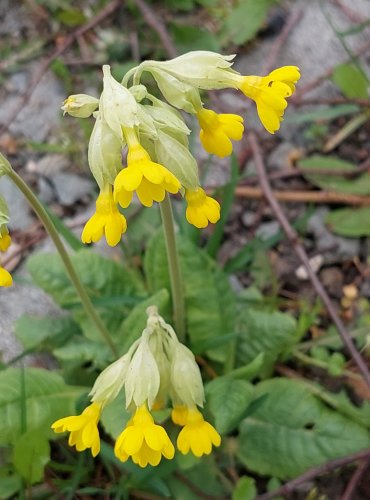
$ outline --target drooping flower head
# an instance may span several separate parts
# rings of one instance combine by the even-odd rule
[[[299,67],[294,66],[284,66],[273,71],[268,75],[264,77],[254,76],[246,76],[240,77],[239,88],[246,96],[256,101],[257,111],[260,119],[267,131],[273,134],[280,128],[280,124],[283,118],[284,112],[287,106],[287,99],[295,92],[295,85],[300,77]]]
[[[200,139],[203,146],[206,151],[211,154],[214,154],[222,158],[231,155],[233,147],[231,140],[235,140],[239,141],[242,137],[244,129],[242,116],[232,114],[218,114],[211,110],[203,108],[197,112],[197,117],[201,128],[200,133]]]
[[[164,199],[166,192],[174,194],[178,192],[181,186],[177,178],[166,168],[162,165],[152,161],[149,155],[139,142],[133,130],[125,129],[125,133],[129,148],[127,158],[127,167],[122,169],[117,176],[114,183],[114,192],[115,200],[125,209],[131,202],[134,192],[136,192],[141,203],[145,206],[150,207],[154,201],[160,202]]]
[[[127,230],[127,223],[125,218],[119,211],[113,197],[111,185],[107,185],[100,193],[96,202],[96,211],[86,224],[83,230],[81,238],[84,243],[98,242],[102,237],[104,235],[109,246],[116,246],[120,240],[122,235]]]
[[[62,418],[53,423],[51,427],[56,433],[70,432],[68,443],[71,446],[75,446],[77,451],[83,451],[90,448],[92,456],[94,457],[100,452],[100,439],[98,427],[97,427],[101,412],[102,404],[101,402],[95,402],[90,405],[79,415]]]
[[[220,204],[214,199],[206,195],[205,191],[200,187],[195,190],[185,190],[185,198],[187,202],[186,217],[189,223],[198,228],[206,228],[209,222],[216,223],[220,218]]]

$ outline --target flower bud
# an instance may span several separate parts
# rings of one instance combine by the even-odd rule
[[[149,408],[151,408],[159,390],[160,384],[160,373],[155,359],[149,347],[148,336],[151,333],[144,330],[138,347],[132,358],[128,368],[125,385],[126,401],[126,407],[129,407],[132,402],[138,407],[147,402]]]
[[[0,234],[2,234],[2,229],[7,232],[8,232],[6,226],[9,222],[9,212],[8,207],[6,201],[4,197],[0,195]]]
[[[108,404],[115,399],[122,388],[124,384],[130,357],[126,354],[110,365],[98,376],[89,395],[92,396],[91,401],[94,402],[103,402],[104,404]]]
[[[199,368],[195,360],[193,353],[184,345],[179,342],[175,344],[171,365],[171,385],[176,400],[175,405],[179,401],[184,405],[188,407],[193,407],[194,405],[203,406],[204,398],[204,392],[202,380]]]
[[[99,101],[98,99],[86,94],[77,94],[75,95],[70,95],[64,102],[61,108],[65,114],[67,113],[73,117],[86,118],[92,115],[93,112],[97,109],[99,105]]]

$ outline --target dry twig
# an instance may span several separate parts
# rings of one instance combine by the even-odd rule
[[[362,459],[368,459],[370,456],[370,449],[368,449],[340,458],[331,460],[319,466],[310,469],[296,478],[286,483],[274,491],[257,496],[255,500],[270,500],[281,495],[287,495],[294,491],[299,486],[305,482],[309,481],[323,474],[331,472],[338,468],[352,463]]]
[[[341,498],[341,500],[351,500],[353,497],[353,493],[354,493],[357,486],[367,468],[369,464],[369,457],[360,462],[357,468],[351,478]]]
[[[315,290],[325,306],[333,322],[336,327],[343,342],[362,375],[366,383],[370,388],[370,373],[368,368],[360,353],[357,350],[355,345],[345,327],[324,287],[312,268],[307,254],[303,246],[300,241],[297,233],[291,225],[281,208],[267,178],[264,164],[260,148],[255,134],[252,131],[249,136],[249,140],[253,153],[255,161],[257,173],[259,177],[260,185],[264,196],[268,202],[275,216],[292,245],[294,250],[307,271],[308,276]]]

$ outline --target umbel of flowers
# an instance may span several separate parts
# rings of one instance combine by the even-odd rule
[[[197,164],[189,149],[188,137],[190,132],[179,110],[195,116],[199,123],[201,143],[207,152],[222,157],[231,155],[233,146],[232,141],[241,140],[244,130],[243,118],[235,114],[219,114],[203,106],[200,91],[230,88],[238,89],[246,96],[255,101],[259,118],[268,132],[274,133],[279,129],[289,97],[294,93],[296,83],[300,77],[299,69],[295,66],[286,66],[275,70],[266,76],[244,76],[232,69],[234,56],[226,56],[207,51],[194,51],[168,61],[146,61],[129,71],[121,84],[112,77],[109,66],[103,66],[103,90],[99,99],[83,94],[71,95],[64,103],[62,108],[65,113],[81,118],[94,117],[95,123],[90,139],[88,153],[88,162],[100,190],[96,203],[96,212],[86,224],[82,234],[82,241],[86,243],[96,242],[104,235],[109,245],[116,245],[127,228],[127,221],[117,206],[127,209],[135,193],[142,204],[148,208],[155,202],[162,202],[167,194],[181,194],[187,202],[186,217],[188,222],[201,229],[220,219],[220,205],[216,200],[207,195],[200,185]],[[150,73],[164,99],[159,99],[150,93],[141,82],[143,72]]]
[[[156,424],[151,413],[152,409],[166,408],[171,401],[172,411],[171,416],[174,423],[181,427],[176,443],[177,449],[184,454],[191,452],[198,457],[210,454],[213,446],[219,446],[221,442],[220,436],[212,425],[205,420],[198,408],[203,406],[204,398],[204,391],[200,371],[191,351],[179,341],[172,327],[159,315],[156,307],[152,306],[147,309],[148,318],[147,324],[140,338],[134,342],[126,354],[110,365],[98,376],[90,393],[91,403],[80,415],[65,417],[53,423],[51,428],[58,433],[69,431],[69,444],[79,451],[90,449],[94,457],[100,452],[100,439],[98,427],[100,416],[105,407],[113,401],[123,389],[127,407],[133,414],[116,441],[114,451],[117,458],[123,462],[131,458],[134,463],[142,467],[158,465],[163,457],[173,459],[175,452],[175,448],[163,426]]]

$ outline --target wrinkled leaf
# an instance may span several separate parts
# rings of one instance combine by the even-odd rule
[[[41,317],[29,315],[23,315],[15,322],[15,332],[18,339],[21,342],[25,349],[33,349],[40,345],[49,344],[57,347],[63,344],[71,337],[80,332],[78,325],[69,316],[57,317]]]
[[[16,441],[13,450],[13,463],[17,471],[30,485],[41,481],[44,474],[44,469],[50,458],[50,445],[43,431],[31,431],[20,436]]]
[[[233,492],[232,500],[254,500],[257,494],[257,491],[255,483],[255,479],[247,476],[242,476],[238,481]]]
[[[87,389],[80,387],[67,385],[60,376],[47,370],[35,368],[26,368],[25,373],[25,412],[27,419],[27,431],[40,430],[48,437],[55,437],[49,426],[57,419],[69,414],[73,414],[75,410],[75,400]],[[21,400],[22,394],[19,369],[11,368],[0,372],[0,443],[5,444],[16,440],[21,433]]]
[[[366,428],[339,414],[325,406],[320,400],[308,392],[305,384],[299,381],[279,378],[261,382],[255,389],[257,395],[267,395],[253,415],[243,421],[240,428],[239,457],[244,464],[251,470],[263,475],[272,475],[278,478],[285,479],[297,476],[309,468],[323,463],[329,460],[355,452],[368,447],[370,443],[370,436]]]

